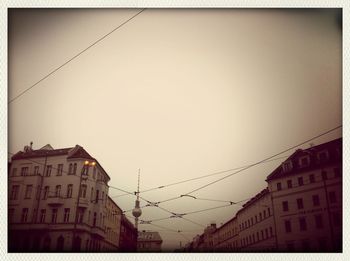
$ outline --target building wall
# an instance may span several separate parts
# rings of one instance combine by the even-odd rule
[[[239,225],[239,251],[273,251],[276,249],[275,230],[271,197],[271,195],[267,190],[262,197],[255,200],[243,208],[236,214]]]
[[[276,216],[276,223],[279,249],[283,251],[337,251],[341,249],[341,236],[342,202],[341,177],[336,175],[340,168],[338,164],[335,164],[321,169],[319,168],[303,172],[296,175],[277,179],[269,182],[269,187],[273,192],[272,194]],[[327,179],[323,180],[322,172],[326,173]],[[303,178],[303,185],[299,185],[299,178]],[[291,181],[292,187],[288,188],[287,181]],[[276,189],[279,182],[281,185],[281,190]],[[314,181],[310,180],[310,175],[314,175]],[[290,229],[285,227],[290,225]],[[300,223],[305,222],[305,225]]]
[[[9,172],[9,202],[8,207],[9,219],[9,249],[15,251],[27,250],[32,251],[72,251],[74,228],[77,214],[76,236],[80,238],[80,247],[75,248],[76,251],[116,251],[119,245],[120,223],[121,211],[115,203],[107,205],[108,200],[108,176],[98,163],[94,166],[90,166],[87,175],[83,175],[79,206],[77,210],[77,202],[79,190],[80,177],[85,159],[79,158],[69,159],[66,154],[46,157],[13,160]],[[118,215],[112,217],[110,211],[117,211]],[[20,244],[16,243],[22,240],[27,243]],[[76,170],[73,174],[74,164],[76,164]],[[59,171],[61,164],[63,169]],[[85,186],[86,191],[82,192]],[[70,163],[72,167],[70,172]]]

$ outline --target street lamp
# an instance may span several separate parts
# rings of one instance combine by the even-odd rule
[[[87,160],[85,161],[80,174],[79,185],[77,202],[76,204],[75,219],[73,231],[72,248],[73,252],[74,251],[76,246],[77,246],[76,234],[77,230],[78,216],[79,207],[81,190],[81,184],[83,179],[83,175],[88,175],[86,174],[85,173],[89,166],[95,166],[97,162],[93,161],[89,161]]]

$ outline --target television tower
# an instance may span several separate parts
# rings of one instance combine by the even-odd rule
[[[142,214],[142,210],[140,208],[139,193],[140,176],[140,170],[139,168],[138,175],[138,181],[137,192],[136,190],[135,194],[137,197],[135,203],[135,207],[132,211],[132,213],[135,218],[135,227],[138,232],[138,219],[141,215]]]

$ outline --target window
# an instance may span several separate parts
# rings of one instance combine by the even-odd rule
[[[262,219],[262,215],[263,214],[259,213],[259,218],[260,222]]]
[[[300,186],[304,185],[303,177],[299,177],[298,180],[298,185]]]
[[[302,250],[305,251],[309,251],[310,249],[310,245],[309,240],[302,240],[301,244],[302,246]]]
[[[268,209],[268,216],[272,215],[271,214],[270,208],[268,207],[267,211]]]
[[[16,200],[18,199],[19,191],[19,185],[13,185],[12,188],[10,198],[10,200]]]
[[[21,176],[28,176],[28,174],[29,168],[27,167],[22,167],[21,170]]]
[[[79,223],[83,223],[84,213],[84,209],[80,208],[78,212],[78,221]]]
[[[86,195],[87,185],[83,184],[84,185],[81,185],[80,197],[85,198],[86,198]]]
[[[287,180],[287,186],[288,188],[292,188],[292,180]]]
[[[61,187],[61,185],[57,185],[55,191],[55,197],[60,197]]]
[[[336,203],[337,201],[335,191],[331,191],[330,193],[329,191],[329,199],[330,203]]]
[[[97,214],[98,213],[94,212],[93,223],[94,228],[96,226],[97,218]]]
[[[316,228],[320,229],[323,228],[323,218],[321,214],[317,214],[319,215],[315,215],[315,220]]]
[[[63,251],[64,249],[64,237],[61,235],[59,238],[58,236],[56,249],[58,251]]]
[[[27,222],[28,214],[28,208],[23,208],[22,210],[21,221],[22,223],[26,223]]]
[[[39,175],[39,166],[35,166],[34,169],[34,175]]]
[[[299,223],[301,232],[302,231],[306,231],[307,229],[306,219],[304,217],[300,217],[302,218],[299,218]]]
[[[288,201],[283,201],[282,203],[283,211],[285,211],[285,212],[289,210]]]
[[[335,227],[339,227],[341,223],[341,217],[339,212],[333,212],[332,215],[333,223]]]
[[[49,194],[49,186],[45,186],[44,188],[43,199],[47,199]]]
[[[63,222],[66,223],[70,222],[69,221],[70,212],[70,208],[65,208],[64,211],[64,218]]]
[[[98,203],[99,195],[99,190],[96,190],[96,194],[95,203]]]
[[[95,166],[93,169],[93,179],[96,179],[96,172],[97,170]]]
[[[325,151],[322,151],[318,153],[318,158],[321,163],[326,162],[328,159],[329,158],[328,151],[324,150]]]
[[[47,177],[51,176],[52,166],[53,165],[48,165],[46,169],[45,176]]]
[[[255,215],[255,223],[257,223],[258,222],[257,215]]]
[[[270,237],[274,236],[273,235],[273,231],[272,227],[269,228],[270,232]]]
[[[71,163],[70,162],[69,167],[68,174],[71,175],[69,174],[73,174],[73,164]]]
[[[322,171],[321,173],[322,177],[322,180],[327,180],[327,172],[326,171]]]
[[[256,233],[257,237],[257,241],[261,240],[259,238],[259,232]]]
[[[57,176],[61,176],[63,171],[63,164],[58,164],[57,171]]]
[[[297,205],[298,209],[303,209],[304,207],[303,203],[303,199],[302,198],[298,198],[297,201]]]
[[[310,183],[314,183],[315,182],[315,178],[314,174],[311,174],[310,173],[309,178]]]
[[[261,236],[262,240],[266,239],[264,237],[264,232],[265,231],[261,230]]]
[[[290,233],[292,231],[291,227],[291,223],[290,220],[285,220],[285,229],[286,233]]]
[[[336,167],[338,168],[334,168],[334,176],[338,178],[339,176],[340,178],[341,174],[340,168]]]
[[[292,252],[296,249],[294,247],[294,243],[295,242],[291,241],[286,243],[287,249],[287,251]]]
[[[264,209],[263,214],[264,220],[266,217],[266,209],[265,211]]]
[[[265,232],[265,237],[268,238],[269,237],[268,233],[268,229],[266,227]]]
[[[313,195],[312,198],[313,202],[313,206],[319,206],[320,204],[320,200],[318,195]]]
[[[68,184],[67,187],[67,196],[65,197],[70,198],[72,197],[73,185],[74,184]]]
[[[33,186],[34,185],[27,185],[26,188],[25,195],[25,199],[30,199],[31,197]]]
[[[16,176],[17,174],[17,168],[13,168],[11,174],[11,176]]]
[[[41,209],[40,214],[40,223],[45,223],[46,213],[46,209]]]
[[[319,248],[321,251],[325,251],[327,248],[327,240],[323,238],[322,238],[318,240]]]
[[[91,191],[91,192],[90,199],[91,197],[91,202],[93,202],[94,194],[94,189],[92,186]]]
[[[309,166],[309,156],[303,156],[305,157],[301,157],[299,160],[300,167],[305,167]]]
[[[287,161],[288,162],[284,162],[282,165],[283,169],[284,172],[288,172],[292,170],[292,162],[291,161]]]
[[[14,215],[15,209],[12,208],[8,210],[8,215],[9,223],[10,223],[14,222],[13,217],[14,219]]]
[[[282,187],[280,182],[278,182],[277,185],[277,189],[278,191],[282,190]]]
[[[74,163],[73,168],[73,174],[76,174],[77,167],[77,163]]]
[[[53,208],[52,211],[51,219],[51,223],[56,223],[57,221],[57,215],[58,209],[57,208]]]

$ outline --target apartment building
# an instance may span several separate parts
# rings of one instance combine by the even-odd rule
[[[9,225],[9,251],[38,251],[43,252],[60,251],[117,251],[119,246],[120,222],[121,209],[108,197],[108,184],[110,177],[96,159],[91,156],[84,148],[78,145],[72,148],[53,149],[49,144],[38,150],[33,150],[31,146],[26,146],[24,150],[17,153],[12,157],[9,172],[8,221]]]
[[[237,221],[239,228],[238,235],[239,233],[239,250],[242,251],[252,252],[255,251],[275,251],[276,249],[275,227],[272,206],[271,195],[268,189],[266,188],[259,193],[244,204],[242,209],[239,210],[236,214]]]
[[[217,228],[213,234],[213,248],[205,251],[230,252],[242,251],[247,252],[338,252],[342,251],[342,138],[341,138],[303,150],[298,149],[270,174],[267,178],[268,187],[249,200],[229,221]],[[191,243],[187,244],[186,251],[200,252],[204,242],[204,233],[195,237]]]
[[[129,221],[127,217],[123,214],[121,217],[121,224],[120,243],[120,251],[123,252],[135,252],[137,249],[137,235],[138,237],[137,231],[133,224]]]
[[[140,252],[161,252],[161,246],[163,241],[159,233],[158,232],[148,231],[143,231],[145,230],[138,232],[137,247],[137,251]]]
[[[213,235],[213,243],[214,251],[217,252],[229,252],[238,251],[239,249],[239,242],[238,238],[239,232],[237,218],[235,215],[234,217],[229,220],[216,229]]]
[[[299,251],[303,252],[312,251],[341,251],[342,246],[342,138],[303,150],[300,149],[296,151],[267,177],[268,186],[271,193],[273,203],[276,222],[276,229],[278,249],[282,251]]]

